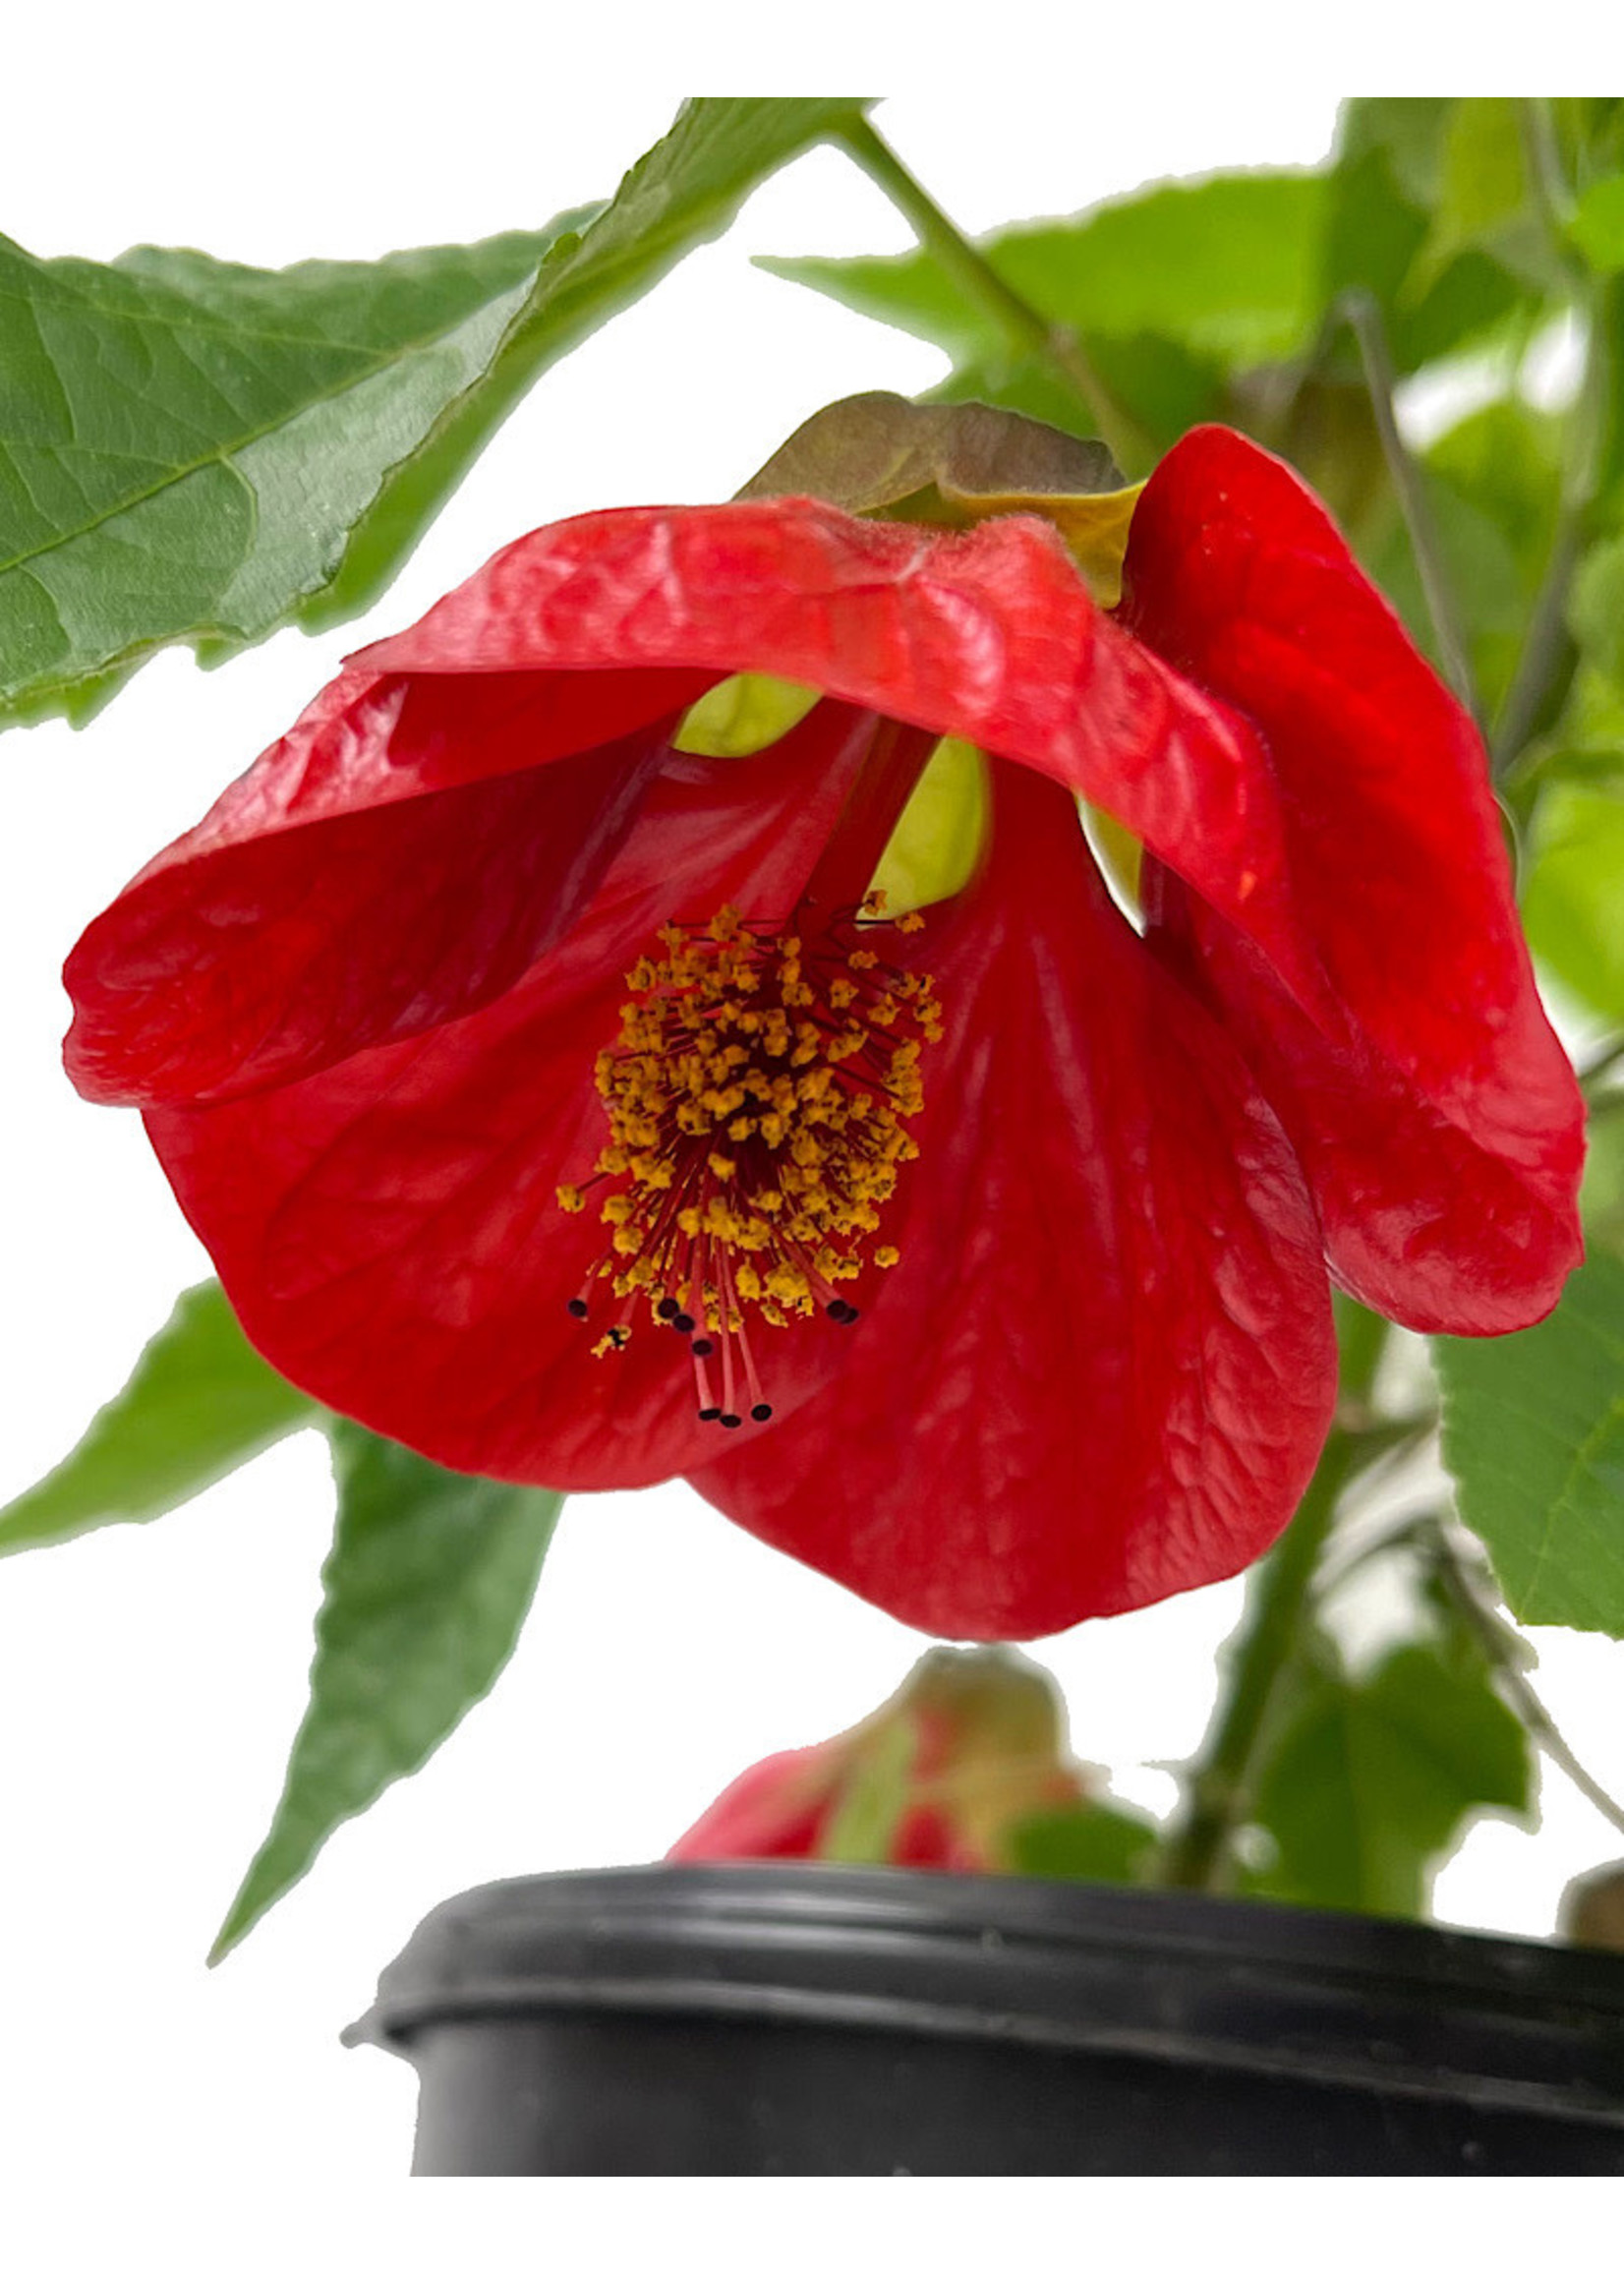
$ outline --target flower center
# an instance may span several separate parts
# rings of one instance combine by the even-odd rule
[[[902,1125],[922,1107],[921,1049],[940,1036],[942,1013],[930,977],[886,962],[876,948],[878,896],[820,929],[815,939],[724,909],[704,929],[668,924],[660,933],[661,954],[642,957],[630,973],[618,1043],[599,1054],[595,1076],[610,1128],[587,1184],[557,1188],[565,1211],[580,1212],[593,1186],[612,1185],[600,1209],[611,1238],[568,1309],[586,1320],[604,1281],[622,1307],[594,1347],[599,1357],[625,1347],[638,1307],[690,1342],[700,1419],[730,1428],[772,1418],[745,1324],[749,1313],[775,1328],[822,1311],[837,1325],[851,1325],[859,1312],[838,1289],[857,1279],[866,1261],[885,1268],[899,1260],[895,1246],[871,1246],[901,1166],[918,1152]],[[919,931],[924,920],[914,913],[887,930]]]

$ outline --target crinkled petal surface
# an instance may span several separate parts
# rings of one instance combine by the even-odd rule
[[[488,1001],[568,910],[564,889],[546,924],[492,915],[470,927],[479,944],[436,986],[389,985],[388,970],[418,891],[430,902],[431,932],[479,900],[475,872],[447,856],[416,887],[417,854],[455,818],[449,807],[368,832],[333,837],[337,825],[412,799],[545,766],[601,743],[606,811],[637,736],[726,672],[754,669],[818,685],[845,701],[1024,762],[1112,812],[1255,945],[1308,1017],[1334,1030],[1352,948],[1327,960],[1318,937],[1328,832],[1304,817],[1250,718],[1187,677],[1095,607],[1054,529],[1032,516],[996,519],[966,534],[857,520],[815,500],[789,498],[591,514],[521,538],[405,633],[366,650],[288,739],[248,774],[199,830],[158,858],[92,930],[70,975],[81,1017],[70,1059],[81,1085],[106,1099],[212,1096],[296,1074]],[[378,925],[379,896],[355,880],[369,868],[405,882]],[[1405,1002],[1383,997],[1383,1006],[1404,1032]],[[540,805],[567,792],[533,787]],[[528,910],[550,897],[515,893]]]
[[[1541,1011],[1512,896],[1509,866],[1479,737],[1360,570],[1325,512],[1288,468],[1226,429],[1189,436],[1153,474],[1135,515],[1125,571],[1124,619],[1185,676],[1252,722],[1267,755],[1286,831],[1301,955],[1318,957],[1332,996],[1311,1018],[1269,942],[1238,925],[1183,862],[1183,878],[1147,876],[1152,934],[1237,1035],[1303,1158],[1321,1212],[1332,1268],[1352,1291],[1406,1325],[1458,1332],[1499,1331],[1528,1324],[1549,1310],[1581,1251],[1575,1198],[1583,1149],[1583,1107],[1570,1064]]]
[[[641,791],[667,752],[659,717],[707,681],[636,672],[591,675],[595,703],[582,701],[583,674],[415,681],[347,672],[227,791],[199,827],[161,853],[86,932],[64,973],[76,1012],[65,1054],[70,1075],[86,1095],[108,1102],[204,1101],[297,1079],[377,1043],[419,1032],[496,998],[578,917],[624,835]]]
[[[414,1038],[362,1052],[305,1079],[209,1107],[150,1109],[145,1122],[156,1151],[251,1339],[303,1389],[449,1466],[568,1488],[640,1486],[680,1472],[702,1442],[690,1364],[680,1339],[645,1319],[621,1355],[594,1360],[591,1333],[564,1311],[609,1238],[594,1212],[563,1214],[555,1187],[588,1172],[606,1134],[593,1073],[597,1052],[615,1038],[626,970],[666,919],[701,922],[743,894],[790,908],[860,765],[876,722],[825,704],[754,769],[746,796],[735,761],[670,760],[587,912],[566,939],[493,1005]],[[782,1403],[809,1395],[849,1355],[837,1326],[811,1320]]]
[[[517,541],[408,631],[362,652],[354,668],[403,673],[468,673],[650,667],[767,671],[819,686],[848,701],[1023,762],[1111,811],[1261,946],[1311,1014],[1334,1009],[1324,968],[1301,922],[1280,787],[1268,754],[1247,720],[1189,683],[1095,606],[1054,528],[1034,516],[1000,517],[964,534],[896,523],[862,522],[815,499],[781,498],[707,507],[624,509],[556,524]]]
[[[1106,898],[1067,796],[1015,767],[994,767],[994,855],[928,956],[948,1014],[946,1041],[927,1057],[927,1105],[915,1127],[920,1148],[888,1214],[902,1261],[863,1282],[852,1364],[829,1392],[691,1475],[699,1489],[746,1527],[912,1624],[959,1639],[1028,1638],[1234,1573],[1267,1547],[1293,1512],[1328,1428],[1337,1369],[1317,1223],[1290,1148],[1231,1044],[1208,1015],[1155,962]]]

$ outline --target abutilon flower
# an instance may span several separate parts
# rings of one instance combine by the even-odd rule
[[[1327,1430],[1336,1386],[1331,1279],[1411,1327],[1495,1333],[1542,1316],[1579,1254],[1580,1097],[1536,995],[1479,740],[1295,474],[1236,433],[1206,427],[1173,449],[1139,493],[1043,498],[990,474],[967,503],[950,479],[891,481],[892,519],[800,494],[594,513],[520,538],[409,630],[363,651],[280,740],[90,926],[70,960],[69,1070],[86,1096],[143,1106],[150,1138],[252,1340],[302,1388],[451,1467],[570,1488],[643,1486],[678,1474],[748,1529],[927,1631],[988,1640],[1046,1632],[1228,1575],[1263,1551],[1292,1513]],[[1079,801],[1142,846],[1142,934],[1112,898],[1079,820]]]
[[[767,1757],[743,1771],[670,1848],[667,1861],[686,1862],[795,1858],[979,1872],[1018,1869],[1015,1837],[1031,1818],[1087,1807],[1093,1778],[1068,1754],[1063,1706],[1044,1671],[1013,1653],[943,1651],[927,1652],[892,1698],[855,1726],[820,1743]]]

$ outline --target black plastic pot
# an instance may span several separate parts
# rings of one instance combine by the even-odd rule
[[[788,1864],[590,1872],[509,1882],[472,1891],[435,1909],[382,1976],[376,2005],[346,2041],[378,2043],[414,2062],[421,2081],[415,2171],[421,2174],[1292,2174],[1624,2173],[1624,1958],[1514,1940],[1197,1896],[1035,1882]]]

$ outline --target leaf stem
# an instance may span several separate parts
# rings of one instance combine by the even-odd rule
[[[1361,290],[1344,293],[1337,307],[1354,335],[1384,458],[1405,520],[1444,671],[1456,694],[1481,726],[1480,705],[1463,623],[1421,468],[1404,440],[1397,422],[1394,399],[1396,379],[1379,305],[1370,293]]]
[[[841,125],[834,138],[889,197],[912,226],[921,244],[1019,352],[1039,356],[1077,401],[1126,472],[1136,472],[1156,455],[1153,445],[1111,394],[1074,331],[1048,320],[1001,277],[980,249],[962,233],[910,173],[865,117]]]
[[[1454,1550],[1441,1524],[1432,1525],[1428,1545],[1436,1573],[1470,1623],[1520,1720],[1534,1740],[1614,1829],[1624,1833],[1624,1808],[1595,1780],[1578,1760],[1515,1657],[1515,1645],[1490,1606],[1482,1601],[1472,1575]]]

